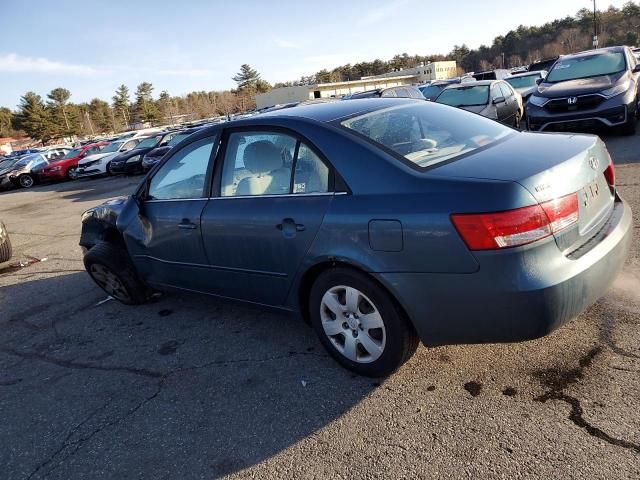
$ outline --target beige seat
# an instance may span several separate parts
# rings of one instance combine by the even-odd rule
[[[238,184],[235,194],[237,196],[264,195],[275,194],[284,194],[289,193],[289,186],[291,173],[289,168],[284,167],[281,149],[268,140],[261,140],[252,143],[245,148],[243,160],[246,169],[250,171],[252,175],[241,180]]]

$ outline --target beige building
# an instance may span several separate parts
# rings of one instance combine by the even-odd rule
[[[457,68],[455,61],[445,61],[443,62],[435,62],[412,68],[369,77],[364,77],[359,80],[275,88],[268,92],[256,95],[256,107],[259,109],[282,104],[311,100],[321,98],[341,97],[348,94],[381,88],[386,88],[403,85],[417,85],[433,80],[447,79],[456,76]]]

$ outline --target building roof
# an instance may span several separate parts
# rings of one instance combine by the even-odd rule
[[[363,79],[348,81],[334,82],[313,84],[307,86],[310,88],[316,88],[332,87],[334,88],[342,86],[347,86],[355,84],[367,83],[386,82],[396,80],[403,80],[412,78],[416,77],[415,73],[410,75],[402,75],[386,77],[370,77]]]

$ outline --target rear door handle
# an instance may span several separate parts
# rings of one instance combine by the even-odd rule
[[[290,234],[296,232],[302,232],[306,230],[305,225],[296,223],[294,219],[289,218],[285,218],[281,223],[276,225],[276,228],[286,234]]]
[[[179,229],[196,229],[199,227],[194,223],[193,223],[188,219],[184,218],[186,219],[182,219],[181,223],[177,225]]]

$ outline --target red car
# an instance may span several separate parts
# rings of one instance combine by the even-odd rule
[[[68,154],[61,158],[50,162],[48,166],[39,172],[39,176],[41,180],[61,180],[66,179],[73,180],[77,178],[76,170],[79,160],[88,155],[97,153],[110,142],[103,141],[91,144],[88,144],[72,150]]]

